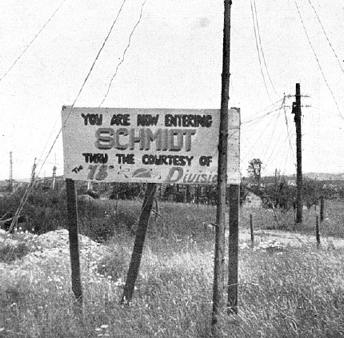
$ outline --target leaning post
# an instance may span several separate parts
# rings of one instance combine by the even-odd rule
[[[70,179],[66,179],[67,205],[68,220],[69,238],[70,250],[71,268],[72,286],[72,290],[75,296],[80,311],[82,308],[82,291],[80,269],[79,245],[78,236],[78,226],[77,203],[75,185],[74,180]]]
[[[138,226],[135,239],[134,246],[129,267],[122,297],[120,303],[123,304],[129,304],[132,298],[136,281],[138,276],[142,255],[146,234],[149,220],[151,212],[153,205],[154,197],[156,190],[157,184],[153,183],[148,183],[147,186],[142,208]]]

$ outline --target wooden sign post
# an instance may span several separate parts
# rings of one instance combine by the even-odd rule
[[[227,306],[229,314],[237,314],[238,300],[238,261],[239,223],[239,215],[240,193],[240,185],[231,184],[229,188],[229,234],[228,267],[228,301]]]
[[[80,311],[82,308],[82,291],[80,271],[79,245],[78,238],[78,226],[77,205],[76,192],[75,188],[75,184],[73,180],[66,178],[67,202],[68,221],[69,233],[70,253],[71,265],[72,290],[76,298]]]
[[[148,183],[147,186],[140,217],[138,227],[136,232],[136,236],[133,250],[127,276],[126,282],[121,300],[121,304],[129,304],[131,301],[133,293],[136,280],[138,275],[143,249],[146,234],[149,220],[156,190],[156,184],[152,183]]]

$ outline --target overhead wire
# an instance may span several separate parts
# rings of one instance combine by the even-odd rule
[[[63,127],[69,118],[77,101],[81,94],[86,84],[103,49],[112,31],[114,26],[116,23],[124,5],[127,0],[123,0],[123,1],[111,26],[92,64],[78,92],[71,106],[70,112],[66,118],[63,122],[61,127],[56,136],[51,146],[40,167],[39,171],[35,175],[35,170],[37,165],[35,160],[32,172],[31,184],[29,184],[25,190],[19,205],[16,212],[18,218],[26,202],[30,192],[33,188],[36,179],[41,171],[52,151],[62,131]],[[14,228],[15,223],[11,224],[11,228]]]
[[[262,156],[263,157],[261,158],[267,160],[264,162],[268,163],[270,160],[271,155],[274,151],[274,150],[277,146],[278,141],[273,141],[274,139],[275,134],[278,129],[277,127],[281,113],[282,107],[280,107],[278,113],[275,117],[275,121],[273,125],[272,130],[269,137],[267,138],[267,142],[268,142],[267,146],[263,147],[264,151]],[[282,133],[279,133],[279,137],[281,134]]]
[[[291,141],[289,129],[289,125],[287,116],[285,103],[286,97],[284,93],[284,97],[282,105],[283,107],[285,121],[287,133],[289,146],[292,152],[294,152],[294,151]]]
[[[276,90],[269,71],[266,60],[262,42],[261,37],[259,23],[257,9],[255,0],[253,0],[253,7],[255,15],[257,32],[259,43],[261,54],[265,68],[267,76],[269,80],[270,84],[272,88],[276,95]]]
[[[246,146],[243,145],[243,148],[241,152],[242,154],[242,158],[249,157],[249,155],[257,148],[255,147],[263,137],[266,132],[270,130],[271,125],[274,120],[273,119],[269,119],[268,123],[262,128],[260,128],[260,133],[258,130],[258,137],[251,142]],[[249,120],[245,121],[244,120],[241,124],[242,128],[243,126],[242,133],[245,133],[244,129],[249,128],[256,126],[261,122],[267,117],[272,117],[276,112],[280,112],[281,108],[281,103],[278,108],[272,109],[267,112]],[[270,107],[272,107],[279,103],[283,102],[283,97],[282,97],[266,107],[266,108],[261,111],[263,111]]]
[[[253,5],[252,0],[250,2],[250,3],[252,19],[253,28],[255,40],[255,42],[257,53],[260,69],[260,70],[264,85],[267,95],[271,101],[271,96],[269,91],[268,88],[264,73],[263,68],[260,52],[258,36],[257,33],[256,22],[255,18]]]
[[[333,46],[323,24],[317,11],[311,0],[308,0],[309,5],[310,5],[314,12],[318,22],[328,43],[334,55],[343,74],[344,74],[344,69],[342,65],[341,61]]]
[[[49,142],[55,133],[54,132],[57,127],[57,125],[60,119],[59,115],[58,117],[56,117],[55,121],[52,126],[52,127],[49,132],[48,137],[49,138],[47,138],[41,153],[39,157],[38,158],[39,163],[42,159],[50,142]]]
[[[23,49],[10,65],[4,73],[0,78],[0,82],[7,76],[28,50],[37,39],[44,30],[56,15],[63,5],[67,0],[63,0],[54,11],[46,21],[36,33],[26,46]]]
[[[286,152],[288,152],[288,147],[286,147],[284,146],[288,138],[288,136],[285,136],[283,139],[283,133],[279,133],[278,136],[277,140],[274,143],[275,146],[274,146],[269,154],[268,156],[267,154],[266,161],[268,163],[274,163],[273,161],[275,158],[276,152],[279,152],[279,159],[285,159]],[[282,167],[279,163],[279,168],[277,168],[283,170],[286,164],[286,163],[285,161]]]
[[[265,139],[261,148],[266,150],[259,156],[264,163],[270,163],[270,160],[275,157],[276,152],[278,152],[282,155],[279,157],[284,159],[282,167],[280,165],[279,167],[284,173],[286,170],[286,165],[290,158],[293,152],[291,147],[286,147],[284,146],[289,139],[290,143],[290,135],[289,128],[287,129],[286,134],[283,141],[283,133],[279,133],[277,138],[275,141],[275,134],[281,128],[277,128],[278,125],[282,125],[286,122],[280,119],[283,118],[281,113],[284,112],[285,114],[285,97],[278,101],[282,101],[280,106],[274,110],[278,112],[276,115],[275,119],[270,119],[268,124],[263,128],[261,133],[255,141],[247,148],[242,152],[246,155],[242,157],[248,157],[249,153],[246,151],[252,152],[252,150],[258,148],[252,146],[258,144],[260,140]],[[269,129],[270,134],[263,136]]]
[[[286,133],[285,135],[283,132],[279,132],[277,137],[274,142],[274,146],[271,151],[266,153],[268,154],[264,158],[266,163],[272,163],[273,159],[277,158],[276,155],[277,151],[279,153],[278,158],[281,159],[285,159],[276,165],[275,163],[275,167],[282,171],[281,172],[285,173],[286,171],[286,166],[289,161],[290,157],[290,154],[292,154],[290,147],[286,146],[286,144],[290,136]],[[279,121],[279,125],[283,125],[284,122],[282,120],[283,118],[281,113],[278,117],[280,118]],[[279,128],[280,131],[283,128]],[[272,134],[271,138],[274,136]]]
[[[291,152],[289,147],[285,147],[284,158],[284,162],[281,168],[280,169],[282,174],[284,175],[286,172],[287,164],[290,160],[290,158]]]
[[[286,171],[286,166],[289,161],[289,160],[296,152],[294,149],[293,144],[291,140],[291,131],[290,133],[288,118],[286,110],[286,98],[289,97],[294,97],[289,95],[288,96],[284,94],[284,99],[282,104],[284,115],[284,119],[286,127],[286,131],[287,133],[285,141],[283,142],[288,141],[288,143],[289,147],[286,147],[286,154],[284,164],[282,167],[282,173],[285,173]]]
[[[269,119],[268,123],[266,124],[264,128],[261,128],[261,130],[257,137],[247,146],[246,145],[244,150],[244,146],[241,152],[242,154],[242,158],[249,157],[253,156],[251,155],[255,150],[258,143],[259,145],[259,141],[263,139],[263,137],[268,130],[269,132],[271,126],[273,122],[273,119]],[[255,148],[254,146],[255,144]]]
[[[65,125],[69,118],[72,113],[73,109],[83,90],[95,66],[95,65],[99,58],[101,53],[105,46],[118,19],[127,0],[123,0],[119,9],[113,21],[103,42],[96,55],[88,72],[70,108],[70,111],[66,118],[63,122],[61,127],[58,132],[49,150],[42,163],[38,172],[38,174],[40,173],[46,161],[54,147],[62,131],[62,129]]]
[[[243,121],[242,120],[241,125],[244,124],[248,124],[252,120],[252,121],[260,118],[261,117],[266,117],[264,116],[272,111],[270,110],[266,113],[264,113],[267,110],[271,107],[271,108],[275,106],[275,105],[283,100],[283,97],[275,101],[268,105],[264,108],[255,113],[256,114],[263,113],[262,115],[258,115],[258,116],[254,118],[249,120]]]
[[[125,56],[131,45],[131,41],[134,34],[141,21],[143,14],[143,10],[147,0],[145,0],[141,5],[140,14],[138,19],[132,29],[129,35],[128,41],[126,47],[123,52],[122,56],[120,60],[116,66],[115,71],[110,80],[108,84],[108,86],[106,92],[99,105],[99,107],[103,104],[107,97],[110,91],[113,81],[117,75],[120,67],[123,63],[125,60]]]
[[[322,67],[319,59],[311,41],[306,27],[299,7],[296,0],[294,0],[295,5],[302,25],[305,34],[309,45],[312,51],[323,79],[331,95],[337,109],[339,117],[340,116],[344,120],[344,116],[340,109],[339,105],[337,101],[333,91],[329,84],[329,83],[325,75],[324,71]]]
[[[269,128],[272,122],[271,118],[266,124],[264,128],[259,128],[257,131],[257,133],[253,132],[251,132],[251,134],[255,134],[258,136],[254,139],[251,138],[253,137],[243,137],[245,141],[246,140],[251,139],[252,141],[247,145],[246,146],[243,142],[242,145],[241,154],[245,157],[244,155],[248,155],[248,152],[252,150],[254,145],[258,145],[257,144],[259,141],[267,131]],[[246,132],[243,128],[241,131],[242,135],[245,135]],[[260,122],[264,120],[260,120],[259,122]]]
[[[241,122],[241,125],[246,125],[250,124],[254,122],[258,122],[264,118],[277,112],[280,111],[281,108],[277,108],[272,110],[271,110],[266,113],[251,119],[246,121]]]

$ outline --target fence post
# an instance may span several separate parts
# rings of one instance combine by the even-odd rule
[[[253,249],[254,245],[254,238],[253,223],[253,218],[251,213],[250,215],[250,226],[251,242],[251,246]]]
[[[79,243],[78,240],[78,226],[77,203],[75,185],[74,181],[71,179],[66,179],[67,206],[69,233],[70,257],[71,265],[72,290],[76,298],[78,307],[81,312],[82,309],[82,291],[80,271]]]
[[[320,239],[319,224],[319,218],[320,217],[316,216],[316,235],[317,247],[321,246],[320,245]]]
[[[321,223],[324,219],[324,198],[322,195],[320,198],[320,221]]]

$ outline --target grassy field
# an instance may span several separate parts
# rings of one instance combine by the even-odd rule
[[[101,202],[89,216],[84,209],[81,213],[81,227],[84,233],[97,237],[97,231],[87,223],[94,221],[95,226],[101,225],[101,219],[105,219],[103,227],[109,231],[108,239],[103,245],[106,250],[96,259],[90,256],[82,259],[82,279],[84,291],[84,306],[83,317],[73,313],[73,297],[70,287],[70,270],[68,256],[62,252],[49,256],[30,265],[22,263],[18,258],[23,256],[23,263],[28,253],[40,255],[44,251],[31,235],[15,234],[15,240],[20,244],[13,260],[9,255],[9,250],[3,243],[0,253],[0,309],[0,336],[11,337],[209,337],[211,333],[210,319],[211,315],[214,233],[202,225],[215,220],[215,207],[166,203],[159,207],[158,216],[151,219],[139,280],[136,287],[133,303],[130,307],[119,305],[133,242],[131,226],[139,214],[140,204],[136,202]],[[279,250],[251,249],[242,242],[239,258],[239,315],[229,317],[224,314],[222,320],[222,336],[228,337],[344,337],[344,252],[340,249],[310,246],[300,248],[286,247]],[[327,222],[333,226],[333,233],[338,234],[344,218],[339,204],[327,208]],[[273,227],[274,221],[270,212],[254,212],[254,223],[259,228]],[[249,211],[241,214],[242,226],[247,227]],[[115,231],[108,229],[106,225],[113,222]]]
[[[284,230],[309,234],[314,234],[316,221],[316,216],[319,216],[320,210],[318,206],[316,210],[314,206],[309,209],[303,210],[303,224],[295,227],[295,219],[294,210],[292,209],[288,211],[282,211],[278,209],[275,209],[275,213],[272,209],[246,209],[241,212],[241,225],[247,227],[249,226],[249,214],[253,214],[253,221],[255,229],[271,229]],[[344,200],[334,200],[332,201],[325,201],[324,221],[320,225],[320,230],[323,236],[331,236],[344,238]]]

